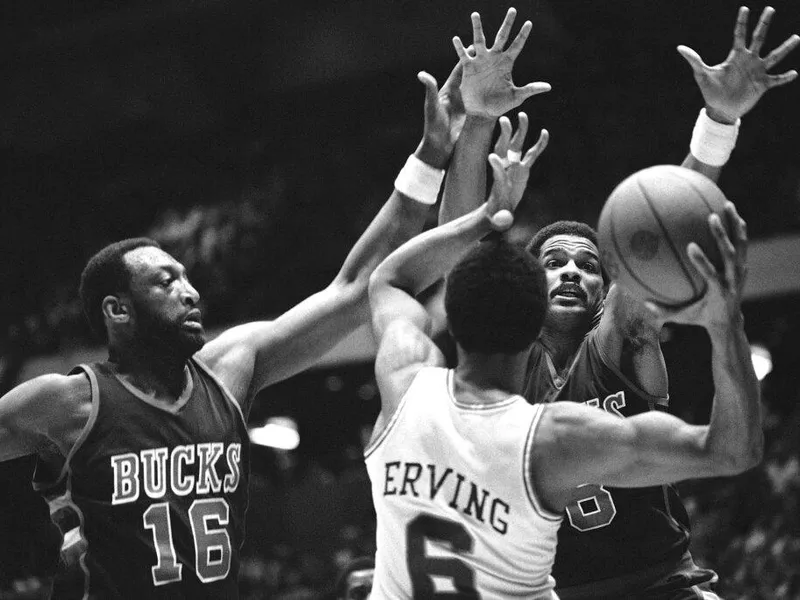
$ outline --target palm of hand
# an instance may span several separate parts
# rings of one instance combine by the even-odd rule
[[[724,62],[694,75],[706,104],[732,120],[740,118],[753,108],[767,89],[767,73],[761,58],[746,50],[732,52]]]
[[[515,108],[520,102],[514,93],[514,86],[511,75],[513,60],[509,57],[501,54],[495,55],[488,54],[481,58],[465,65],[461,86],[461,93],[466,111],[471,114],[479,114],[494,117],[498,117]]]

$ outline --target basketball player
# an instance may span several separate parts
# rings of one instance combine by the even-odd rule
[[[566,400],[585,402],[624,417],[666,407],[668,380],[658,338],[664,314],[656,318],[618,286],[610,285],[604,278],[594,230],[586,224],[559,221],[540,230],[528,248],[542,262],[548,278],[550,309],[537,342],[532,347],[525,396],[532,402]],[[673,487],[621,490],[598,486],[585,486],[567,509],[565,522],[560,531],[554,573],[561,598],[612,598],[635,597],[697,598],[696,586],[716,581],[714,572],[696,567],[689,553],[689,519]],[[774,11],[767,7],[754,31],[751,46],[745,47],[748,11],[742,7],[738,14],[732,50],[723,64],[708,68],[693,51],[681,45],[679,52],[690,62],[706,103],[694,135],[690,153],[682,164],[716,180],[735,142],[738,119],[751,110],[767,89],[790,82],[797,76],[793,70],[776,76],[766,73],[795,47],[800,39],[794,35],[763,59],[758,56]],[[451,165],[440,220],[456,217],[479,202],[476,191],[485,189],[480,169],[475,169],[474,156],[489,146],[485,123],[492,114],[488,108],[468,117]],[[460,54],[465,71],[461,90],[468,108],[481,104],[467,99],[483,97],[480,87],[488,79],[474,80],[470,73],[480,68],[481,54],[467,58]],[[502,132],[495,152],[520,152],[528,120],[521,114],[519,130],[512,138],[508,120],[501,119]]]
[[[377,517],[377,548],[372,599],[433,598],[556,598],[551,570],[556,553],[557,532],[576,489],[588,482],[639,487],[690,478],[732,475],[759,463],[763,444],[758,383],[752,366],[740,308],[746,241],[745,226],[729,202],[725,210],[734,234],[730,242],[717,215],[708,220],[725,263],[718,273],[695,243],[688,246],[691,260],[708,285],[708,294],[690,310],[663,316],[705,327],[712,341],[715,399],[710,426],[693,426],[662,412],[649,412],[626,419],[575,402],[529,403],[522,396],[526,386],[530,351],[548,310],[548,282],[541,263],[521,248],[499,238],[474,244],[493,230],[509,226],[510,214],[518,201],[510,192],[519,169],[513,158],[507,170],[497,154],[490,155],[494,185],[489,201],[470,213],[415,238],[390,255],[371,276],[370,293],[374,328],[379,344],[375,367],[382,408],[365,455]],[[431,318],[414,296],[454,266],[446,281],[445,306],[448,325],[457,346],[458,365],[448,371],[445,358],[430,336]],[[615,409],[619,399],[611,398],[605,404]]]
[[[47,374],[17,386],[0,399],[0,460],[37,453],[36,485],[53,500],[58,523],[64,526],[64,561],[80,568],[78,577],[58,581],[53,595],[95,598],[237,598],[239,549],[243,541],[249,467],[249,444],[245,422],[256,393],[309,367],[368,317],[367,284],[372,270],[394,248],[420,231],[436,195],[463,118],[458,89],[461,67],[456,67],[440,93],[431,75],[419,74],[426,89],[424,138],[397,178],[394,192],[350,252],[332,283],[271,322],[252,322],[228,330],[206,344],[198,293],[188,280],[183,266],[149,239],[137,238],[111,244],[91,258],[81,276],[80,292],[85,312],[94,329],[108,338],[108,361],[78,366],[68,375]]]

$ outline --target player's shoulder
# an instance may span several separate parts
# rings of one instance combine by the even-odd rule
[[[45,374],[34,378],[22,384],[16,388],[23,395],[33,401],[46,400],[60,402],[86,401],[91,399],[91,383],[85,372],[77,371],[68,375],[58,374]]]

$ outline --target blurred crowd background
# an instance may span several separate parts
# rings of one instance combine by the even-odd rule
[[[212,329],[276,315],[331,281],[347,251],[390,193],[394,177],[421,137],[423,89],[415,75],[424,68],[442,83],[457,59],[450,38],[471,40],[470,11],[480,10],[488,37],[493,37],[508,4],[460,0],[308,0],[291,3],[251,0],[86,0],[53,4],[42,0],[4,0],[0,28],[0,283],[0,393],[34,373],[31,365],[98,350],[80,313],[76,283],[86,258],[109,241],[140,235],[153,236],[185,264],[203,299],[206,325]],[[548,81],[554,90],[524,103],[534,132],[546,126],[552,140],[532,175],[516,233],[521,239],[555,217],[595,222],[605,197],[621,179],[641,167],[682,161],[702,99],[687,65],[674,49],[680,43],[694,48],[710,64],[722,61],[729,50],[738,3],[727,0],[613,0],[526,0],[513,3],[519,14],[515,32],[525,19],[533,20],[533,31],[514,71],[515,82]],[[250,419],[256,425],[275,415],[296,421],[301,441],[296,450],[255,449],[242,589],[244,598],[333,598],[336,575],[350,559],[374,553],[374,519],[361,452],[380,404],[368,360],[336,359],[264,392]],[[740,477],[692,482],[680,485],[693,519],[695,558],[718,571],[723,598],[800,598],[800,382],[795,359],[800,330],[800,288],[775,296],[763,296],[745,303],[748,336],[771,352],[774,370],[762,381],[768,449],[762,466]],[[754,241],[800,236],[800,82],[770,92],[743,121],[738,144],[719,185],[736,204]],[[53,567],[57,542],[44,505],[29,488],[30,459],[0,464],[0,598],[38,597]],[[693,422],[707,422],[712,395],[708,342],[701,330],[670,327],[663,334],[674,413]],[[795,0],[774,2],[777,12],[764,48],[771,49],[800,29],[800,8]],[[800,254],[789,271],[770,273],[775,280],[798,278]],[[800,69],[800,55],[793,54],[777,70]],[[765,4],[751,4],[751,29]]]

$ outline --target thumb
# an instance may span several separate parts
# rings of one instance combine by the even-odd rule
[[[533,82],[521,87],[514,88],[514,94],[523,100],[535,95],[548,92],[552,89],[550,84],[545,82]]]
[[[438,88],[436,79],[431,75],[424,71],[420,71],[417,76],[418,80],[425,86],[426,98],[426,102],[428,102],[435,99],[438,94]]]
[[[688,62],[694,73],[699,74],[710,67],[706,65],[699,55],[692,49],[686,46],[680,45],[677,48],[678,53]]]

